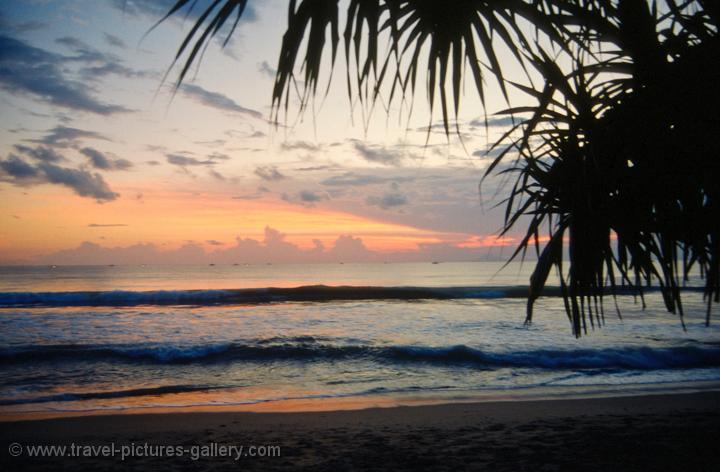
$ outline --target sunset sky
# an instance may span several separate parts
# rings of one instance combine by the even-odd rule
[[[254,1],[227,47],[222,49],[220,39],[208,48],[201,65],[173,95],[174,71],[163,84],[164,75],[194,17],[172,19],[142,38],[175,0],[25,1],[0,2],[0,263],[63,263],[251,261],[400,260],[471,260],[508,254],[515,238],[495,239],[502,222],[502,212],[491,208],[502,200],[491,180],[479,195],[478,184],[491,159],[482,154],[505,128],[505,118],[490,118],[489,137],[482,122],[483,112],[472,86],[467,84],[460,116],[464,148],[457,137],[447,139],[441,129],[433,128],[426,146],[428,114],[423,90],[418,93],[411,119],[405,111],[377,109],[365,127],[358,106],[352,115],[345,87],[343,57],[339,58],[329,95],[298,121],[292,111],[285,127],[276,128],[268,123],[275,64],[287,19],[285,0]],[[507,104],[489,87],[488,112],[503,109]]]

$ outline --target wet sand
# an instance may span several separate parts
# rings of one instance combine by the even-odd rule
[[[702,471],[715,469],[720,459],[716,441],[720,436],[720,392],[603,398],[469,403],[337,411],[281,413],[215,412],[187,412],[74,417],[0,422],[2,470],[188,470],[311,470],[315,471],[376,470],[595,471]],[[65,445],[65,457],[28,458],[28,445]],[[159,450],[161,446],[173,449],[172,456]],[[20,457],[10,457],[16,447],[19,443]],[[110,457],[80,457],[89,454]]]

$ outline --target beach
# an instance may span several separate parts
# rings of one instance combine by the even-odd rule
[[[241,470],[462,470],[516,471],[593,470],[633,471],[638,470],[712,470],[717,464],[716,440],[720,432],[720,392],[708,391],[699,393],[554,400],[483,402],[335,411],[292,412],[193,412],[186,409],[172,413],[105,415],[2,422],[0,426],[6,470],[113,470],[123,468],[162,470],[215,470],[232,467]],[[77,451],[92,454],[88,445],[118,448],[115,457],[62,457],[28,458],[28,445],[74,445]],[[148,457],[158,452],[157,446],[183,447],[188,453]],[[242,457],[208,457],[222,453],[222,447],[243,446]],[[22,445],[18,457],[9,457],[12,442]],[[135,454],[120,458],[120,449],[131,455],[131,445]]]

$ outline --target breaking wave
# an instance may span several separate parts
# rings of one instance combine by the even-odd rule
[[[284,342],[249,342],[206,345],[52,345],[15,347],[0,349],[0,365],[62,361],[89,362],[100,360],[156,364],[193,363],[270,362],[276,361],[309,362],[345,360],[363,360],[388,363],[426,363],[487,368],[517,367],[547,369],[636,369],[640,370],[711,367],[720,367],[720,348],[690,346],[657,348],[645,347],[621,347],[594,349],[540,349],[521,351],[493,352],[463,345],[433,347],[427,346],[350,344],[345,346],[301,339]]]

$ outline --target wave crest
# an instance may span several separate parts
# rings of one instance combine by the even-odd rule
[[[641,370],[708,367],[720,367],[720,348],[687,346],[658,348],[642,347],[624,347],[593,349],[542,349],[522,351],[492,352],[463,345],[449,346],[426,346],[347,344],[343,345],[323,343],[313,339],[291,340],[284,342],[270,342],[264,341],[207,345],[54,345],[7,348],[0,350],[0,365],[59,361],[88,362],[101,359],[123,362],[155,363],[159,364],[176,363],[271,362],[276,361],[299,362],[312,362],[354,359],[385,363],[426,363],[488,368],[516,367],[548,369],[635,369]]]

